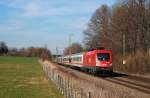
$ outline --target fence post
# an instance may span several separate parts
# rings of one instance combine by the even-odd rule
[[[77,96],[76,92],[76,88],[74,88],[74,98],[76,98],[76,94]]]
[[[71,98],[73,98],[73,88],[72,81],[71,79],[70,88],[70,92]]]
[[[59,92],[61,90],[60,85],[60,76],[58,74],[58,84]]]
[[[67,79],[67,87],[66,85],[67,89],[67,98],[71,98],[69,96],[69,79]]]
[[[88,94],[88,98],[93,98],[91,96],[91,92],[89,90]]]
[[[65,98],[67,98],[67,93],[66,82],[66,78],[64,81],[64,92]]]
[[[80,89],[81,93],[80,91],[81,96],[79,97],[83,98],[83,89],[82,88]]]
[[[62,92],[62,86],[61,75],[60,78],[60,92]]]
[[[69,98],[71,98],[71,94],[70,83],[70,79],[68,79],[68,94]]]
[[[62,92],[64,95],[64,78],[62,78]]]

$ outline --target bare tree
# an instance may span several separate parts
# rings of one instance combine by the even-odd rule
[[[110,48],[110,38],[111,38],[109,33],[109,29],[110,15],[110,10],[108,6],[106,5],[104,5],[102,6],[96,10],[96,11],[92,17],[88,25],[88,28],[84,31],[85,37],[85,41],[84,41],[87,47],[90,48],[94,48],[101,47]]]
[[[66,48],[65,47],[64,54],[65,55],[69,55],[71,53],[72,54],[79,53],[83,51],[83,48],[81,44],[77,43],[73,43],[72,45]]]
[[[148,60],[147,53],[148,55],[148,50],[150,50],[150,0],[118,0],[118,1],[115,6],[112,7],[112,9],[104,5],[97,9],[93,16],[92,17],[88,25],[88,27],[84,32],[85,37],[84,41],[86,48],[95,48],[98,46],[102,46],[106,48],[107,49],[112,49],[113,51],[114,57],[114,61],[115,65],[120,65],[122,62],[123,55],[129,60],[128,64],[129,68],[135,66],[145,65],[144,70],[150,68],[146,66],[148,65]],[[140,59],[143,57],[145,58],[142,60]],[[130,68],[134,70],[136,69],[132,68]]]
[[[6,42],[0,42],[0,55],[3,55],[8,53],[8,46],[4,43]]]

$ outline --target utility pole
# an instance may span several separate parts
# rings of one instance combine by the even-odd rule
[[[126,63],[125,56],[126,53],[125,52],[125,34],[123,34],[123,65],[127,64]]]
[[[71,63],[71,46],[70,48],[72,41],[71,43],[71,38],[73,35],[74,34],[70,34],[69,37],[69,48],[70,46],[69,51],[69,63]]]
[[[46,45],[45,43],[44,48],[47,49],[47,44]]]
[[[58,47],[56,45],[56,60],[58,56]]]
[[[69,34],[69,47],[71,46],[72,42],[71,38],[73,35],[74,34]],[[70,56],[71,54],[71,48],[69,48],[69,54]]]
[[[113,34],[111,32],[111,38],[112,36],[111,41],[112,39],[111,44],[111,51],[113,51]]]

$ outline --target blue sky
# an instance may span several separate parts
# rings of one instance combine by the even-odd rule
[[[83,39],[83,35],[82,33],[86,28],[86,26],[95,10],[103,4],[106,4],[110,6],[115,3],[115,0],[62,0],[0,0],[0,41],[2,41],[6,42],[8,46],[13,47],[22,48],[20,47],[39,46],[43,46],[46,44],[49,49],[54,53],[55,53],[55,51],[56,47],[60,47],[59,52],[62,53],[62,50],[69,44],[68,41],[70,33],[72,36],[72,42],[77,42],[82,43]]]

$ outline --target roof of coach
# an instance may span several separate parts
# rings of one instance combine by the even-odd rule
[[[68,57],[73,56],[82,55],[83,53],[84,52],[80,53],[77,53],[69,55],[65,55],[62,57]]]
[[[71,54],[70,56],[72,56],[83,55],[83,51],[82,53]]]
[[[80,56],[84,54],[85,53],[90,53],[94,52],[92,53],[99,52],[111,52],[111,50],[102,49],[102,50],[99,49],[97,50],[90,51],[78,53],[69,55],[64,55],[60,57],[57,58],[63,58],[61,57],[66,58],[74,56]]]

